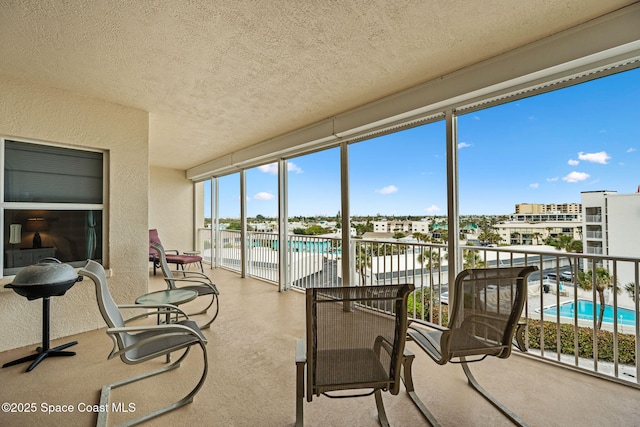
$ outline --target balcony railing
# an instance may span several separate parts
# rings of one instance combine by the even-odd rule
[[[578,254],[555,250],[540,251],[531,245],[531,250],[466,246],[461,247],[463,268],[491,268],[534,264],[540,271],[530,274],[528,281],[528,300],[522,317],[529,356],[545,359],[603,377],[640,387],[640,367],[636,357],[640,350],[639,331],[640,258],[611,257],[594,254]],[[372,285],[398,283],[413,283],[417,289],[409,300],[411,317],[446,325],[448,310],[449,287],[448,272],[449,258],[446,245],[353,239],[350,251],[349,283],[356,285]],[[288,237],[286,247],[287,287],[297,288],[341,286],[344,282],[342,275],[342,248],[340,239],[292,235]],[[275,283],[279,280],[279,250],[278,235],[274,233],[249,232],[247,236],[246,274]],[[241,272],[241,234],[237,231],[221,231],[212,239],[210,230],[200,230],[200,243],[205,259],[214,265]],[[600,321],[600,303],[604,299],[605,309]]]

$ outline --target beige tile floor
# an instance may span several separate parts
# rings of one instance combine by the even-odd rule
[[[221,290],[220,316],[206,332],[209,367],[208,379],[193,403],[147,423],[154,426],[292,426],[295,420],[295,339],[304,336],[304,295],[295,291],[279,293],[274,285],[252,279],[243,279],[234,273],[219,269],[208,271]],[[513,409],[531,426],[636,426],[640,424],[640,390],[602,380],[514,353],[508,360],[488,359],[472,366],[477,378],[504,403]],[[102,329],[53,341],[51,346],[78,339],[75,357],[47,359],[32,372],[24,373],[25,365],[0,369],[0,402],[36,403],[36,413],[0,413],[0,426],[90,426],[96,423],[96,414],[79,410],[98,403],[99,391],[102,385],[163,365],[163,359],[130,367],[117,360],[106,360],[112,344]],[[462,369],[457,365],[438,366],[410,344],[417,356],[414,366],[414,383],[423,400],[444,426],[507,426],[512,424],[467,385]],[[155,408],[189,390],[197,382],[202,365],[201,353],[195,349],[178,370],[112,392],[112,400],[126,404],[133,403],[138,413]],[[378,426],[374,397],[336,400],[320,397],[305,405],[305,423],[309,426]],[[384,395],[388,418],[393,426],[427,425],[425,421],[403,390],[398,396]],[[35,345],[0,353],[0,365],[30,353]],[[133,414],[111,412],[109,426],[125,420]],[[68,405],[74,412],[45,412],[46,405]],[[151,276],[150,289],[162,289],[165,284],[157,277]]]

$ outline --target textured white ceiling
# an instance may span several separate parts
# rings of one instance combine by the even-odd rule
[[[0,73],[138,108],[150,112],[151,164],[157,166],[186,169],[237,150],[302,127],[550,35],[635,2],[626,0],[286,0],[168,0],[160,1],[116,0],[110,1],[0,0]]]

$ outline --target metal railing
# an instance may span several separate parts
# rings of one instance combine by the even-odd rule
[[[529,355],[588,372],[606,378],[640,387],[640,366],[636,360],[640,349],[639,330],[640,258],[630,258],[571,253],[552,249],[542,250],[532,245],[530,250],[522,248],[462,246],[460,263],[466,268],[493,268],[533,264],[540,270],[530,275],[528,281],[528,299],[522,317]],[[353,239],[350,249],[351,266],[347,283],[355,285],[374,285],[412,283],[417,288],[409,300],[410,316],[443,325],[447,324],[449,290],[447,249],[446,245]],[[342,275],[342,253],[341,240],[318,237],[292,235],[287,238],[287,287],[297,288],[341,286],[344,282]],[[277,284],[279,276],[279,250],[278,235],[274,233],[249,232],[247,238],[247,274]],[[241,235],[236,231],[220,231],[217,236],[206,238],[206,232],[202,232],[202,250],[206,260],[217,266],[240,271]],[[216,240],[219,246],[218,263],[210,254],[216,254]],[[603,312],[599,309],[603,300],[605,304]],[[208,242],[213,243],[207,251]]]

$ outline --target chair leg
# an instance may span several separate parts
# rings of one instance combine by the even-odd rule
[[[203,314],[205,314],[208,310],[213,304],[215,302],[216,306],[215,308],[215,312],[212,318],[202,325],[197,325],[201,330],[209,328],[216,319],[219,313],[219,296],[215,294],[212,294],[212,298],[210,302],[207,307],[197,312],[187,313],[188,316],[193,316]]]
[[[190,350],[189,346],[178,360],[166,367],[137,376],[116,382],[102,387],[100,398],[100,407],[107,410],[98,413],[97,427],[106,427],[108,413],[113,409],[109,403],[111,390],[144,379],[178,368]],[[186,395],[181,399],[169,405],[132,420],[124,422],[121,426],[135,426],[192,402],[194,397],[199,391],[206,380],[208,369],[208,364],[206,348],[204,343],[199,343],[203,353],[204,366],[202,374],[196,386]]]
[[[461,357],[462,365],[464,371],[470,385],[486,399],[495,407],[507,417],[515,424],[521,426],[528,426],[525,422],[512,411],[507,407],[497,400],[482,387],[477,381],[471,372],[467,362],[464,357]]]
[[[304,354],[304,349],[303,344],[297,343],[296,346],[296,422],[295,427],[303,427],[304,423],[304,410],[303,406],[305,393],[304,392],[304,370],[306,362],[306,357]]]
[[[518,324],[514,335],[513,344],[515,346],[522,352],[528,352],[528,345],[527,338],[525,335],[527,323],[525,322],[518,322]]]
[[[219,311],[219,299],[217,295],[213,294],[212,293],[213,297],[209,305],[203,310],[199,312],[193,314],[204,314],[213,304],[215,300],[216,305],[215,312],[215,313],[211,319],[201,326],[198,327],[201,329],[206,329],[210,327],[213,322],[217,318]]]
[[[440,427],[440,424],[432,413],[428,410],[415,391],[412,379],[412,365],[415,355],[405,348],[402,377],[406,389],[411,399],[431,426],[436,427]]]
[[[380,389],[375,389],[375,398],[378,415],[379,422],[382,427],[389,427],[389,423],[386,414],[382,398],[382,394]]]

